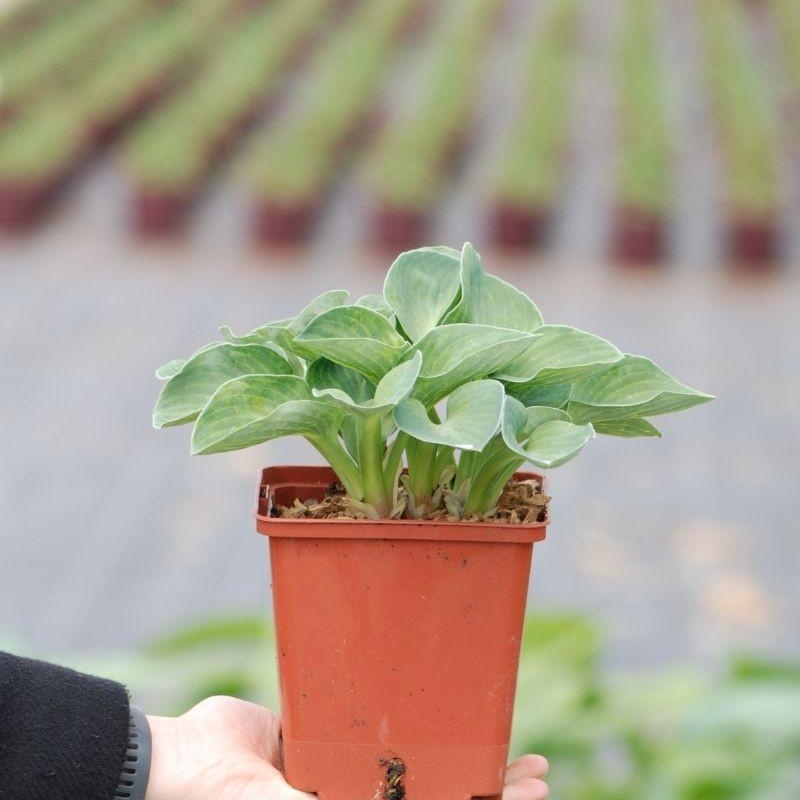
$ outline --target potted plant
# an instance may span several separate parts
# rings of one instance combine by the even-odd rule
[[[216,45],[212,55],[177,98],[149,117],[125,142],[123,157],[134,187],[131,199],[132,222],[136,232],[145,235],[176,234],[183,228],[192,206],[204,188],[213,171],[256,120],[264,114],[269,101],[275,97],[285,69],[319,26],[330,0],[305,0],[301,2],[266,5],[244,15]]]
[[[378,137],[366,158],[364,183],[372,201],[372,228],[377,245],[392,250],[419,246],[426,238],[435,207],[444,192],[456,162],[467,145],[466,134],[474,111],[481,56],[486,50],[487,33],[497,15],[500,4],[495,0],[469,0],[447,4],[422,44],[422,68],[416,82],[421,91],[417,91],[400,113],[394,114]]]
[[[256,509],[257,529],[269,536],[281,693],[285,764],[288,782],[328,800],[370,797],[454,800],[500,795],[506,759],[533,543],[544,539],[549,518],[542,474],[519,471],[526,462],[545,470],[571,460],[596,433],[633,437],[661,435],[646,417],[689,408],[712,398],[677,382],[647,358],[625,354],[600,337],[564,325],[545,325],[535,303],[511,285],[484,272],[476,251],[467,243],[461,252],[440,246],[401,253],[388,272],[382,295],[364,297],[348,306],[346,292],[328,291],[293,318],[265,325],[242,337],[223,327],[223,337],[184,360],[171,361],[156,373],[166,381],[153,413],[156,428],[193,422],[192,452],[202,454],[230,451],[288,435],[303,435],[322,455],[330,467],[268,466],[260,476]]]
[[[241,176],[252,198],[253,236],[258,241],[271,244],[298,244],[308,239],[322,207],[355,144],[372,126],[378,94],[398,43],[398,38],[420,7],[420,0],[389,0],[382,3],[365,3],[349,14],[336,35],[325,42],[312,60],[304,89],[284,116],[251,143],[242,161]]]
[[[780,238],[778,222],[780,215],[780,188],[778,154],[778,131],[774,100],[766,90],[766,76],[756,51],[748,40],[743,9],[727,0],[710,0],[699,6],[706,42],[709,80],[713,93],[714,109],[725,174],[724,201],[727,218],[725,249],[737,266],[752,269],[764,269],[773,266],[780,254]]]
[[[85,159],[89,146],[83,135],[82,117],[73,107],[52,103],[42,103],[24,111],[0,128],[0,229],[12,232],[24,230],[37,223]]]
[[[615,216],[612,248],[614,257],[624,264],[637,266],[652,265],[663,258],[665,249],[666,223],[672,194],[671,175],[671,143],[665,111],[664,85],[659,63],[655,53],[653,7],[649,1],[631,0],[627,5],[618,50],[619,102],[619,136],[617,190],[617,207]]]
[[[568,148],[568,130],[575,43],[579,19],[579,5],[573,0],[561,0],[552,6],[531,49],[524,92],[510,140],[498,172],[490,214],[490,229],[493,242],[506,249],[523,249],[542,246],[546,238],[565,173],[564,154]]]
[[[78,0],[28,0],[5,7],[0,15],[0,43],[4,49],[16,47],[27,42],[32,35],[51,23],[51,17],[58,17],[61,12],[76,4]]]
[[[0,48],[0,72],[3,76],[2,92],[0,96],[0,114],[7,117],[48,91],[55,89],[62,91],[84,75],[118,41],[125,30],[139,22],[151,4],[151,0],[92,0],[76,4],[54,19],[41,25],[13,46]]]

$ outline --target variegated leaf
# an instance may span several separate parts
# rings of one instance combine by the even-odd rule
[[[485,273],[478,255],[471,244],[465,243],[461,255],[461,295],[460,300],[444,319],[444,323],[468,323],[510,328],[520,331],[533,332],[543,324],[542,316],[533,301],[522,292],[499,278]]]
[[[384,297],[412,342],[416,342],[439,323],[454,301],[460,287],[460,266],[458,258],[434,248],[421,248],[400,254],[389,270],[384,285]]]
[[[567,410],[574,422],[598,422],[624,419],[632,417],[646,417],[679,411],[707,402],[714,398],[680,383],[650,360],[640,356],[626,355],[624,359],[612,365],[600,373],[573,385]]]
[[[445,397],[460,385],[469,381],[487,377],[503,368],[526,349],[535,339],[535,335],[509,329],[483,325],[461,324],[439,326],[432,330],[417,343],[416,348],[423,356],[422,369],[413,396],[428,406]]]
[[[214,394],[196,421],[192,438],[192,454],[205,454],[223,452],[247,447],[280,437],[296,435],[333,439],[344,412],[341,408],[314,400],[305,381],[296,376],[247,375],[224,383]]]
[[[213,394],[223,383],[239,376],[254,374],[287,375],[292,373],[292,365],[272,348],[258,344],[239,345],[221,342],[200,350],[169,378],[158,399],[153,414],[153,423],[156,428],[187,423],[196,418]]]
[[[395,407],[394,416],[398,428],[418,440],[465,450],[481,451],[498,430],[503,410],[504,390],[501,383],[491,380],[480,380],[464,384],[454,391],[447,399],[445,420],[440,423],[433,421],[424,405],[417,400],[409,399]]]
[[[560,325],[544,325],[537,329],[537,339],[519,356],[493,377],[500,380],[515,383],[534,383],[539,386],[563,385],[587,378],[623,358],[623,353],[605,339],[572,327]]]
[[[331,309],[316,317],[295,338],[295,343],[299,343],[303,349],[360,372],[376,383],[393,367],[409,347],[408,343],[400,336],[386,317],[375,311],[357,306],[346,306]]]
[[[576,425],[562,418],[546,419],[549,415],[562,413],[557,409],[547,409],[544,413],[537,409],[532,414],[513,398],[506,398],[502,426],[502,436],[507,447],[530,463],[545,469],[553,468],[562,464],[574,457],[595,434],[592,424]]]

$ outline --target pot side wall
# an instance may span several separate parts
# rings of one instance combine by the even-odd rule
[[[370,536],[377,523],[349,521],[346,534],[330,534],[344,526],[323,521],[289,522],[300,536],[287,533],[287,521],[259,519],[259,529],[271,535],[270,546],[286,775],[293,787],[317,793],[322,800],[402,800],[387,773],[388,760],[399,757],[405,769],[402,786],[406,800],[458,800],[501,793],[506,763],[533,544],[529,541],[503,541],[499,526],[469,525],[478,541],[411,539],[419,525],[383,527],[378,539]],[[424,528],[443,527],[453,536],[453,524],[424,523]],[[531,539],[545,535],[541,525]],[[309,534],[310,526],[319,531],[319,538]]]

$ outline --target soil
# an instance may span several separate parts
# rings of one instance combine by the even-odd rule
[[[386,800],[404,800],[406,793],[404,782],[406,768],[404,762],[400,759],[395,757],[388,760],[382,759],[379,762],[380,766],[386,766],[386,785],[383,796]]]
[[[542,484],[535,480],[517,481],[513,479],[507,483],[493,512],[486,515],[473,514],[462,518],[454,515],[444,506],[429,510],[416,519],[453,522],[486,522],[516,525],[543,523],[547,517],[548,504],[551,498],[543,493]],[[322,499],[314,497],[303,500],[295,499],[293,506],[276,505],[271,511],[272,516],[284,518],[325,520],[336,519],[366,519],[362,504],[352,502],[340,484],[332,484]],[[397,518],[409,518],[406,511]],[[401,500],[406,488],[400,487]]]

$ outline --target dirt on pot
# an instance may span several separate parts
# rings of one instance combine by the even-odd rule
[[[428,510],[416,519],[424,520],[503,523],[512,525],[539,524],[545,521],[550,497],[544,494],[541,482],[535,479],[520,481],[512,479],[506,485],[494,510],[486,515],[474,514],[461,518],[451,513],[443,498],[440,505]],[[276,505],[271,511],[271,515],[276,517],[298,519],[367,519],[362,504],[352,501],[339,483],[332,483],[322,499],[314,497],[295,500],[293,506]],[[400,513],[395,514],[395,518],[408,518],[404,513],[408,499],[405,487],[401,487],[399,501],[396,508],[401,509]],[[441,497],[441,491],[434,494]]]
[[[406,793],[404,781],[405,779],[405,765],[403,761],[396,757],[389,759],[380,759],[379,765],[386,768],[386,785],[383,794],[384,800],[404,800]]]

